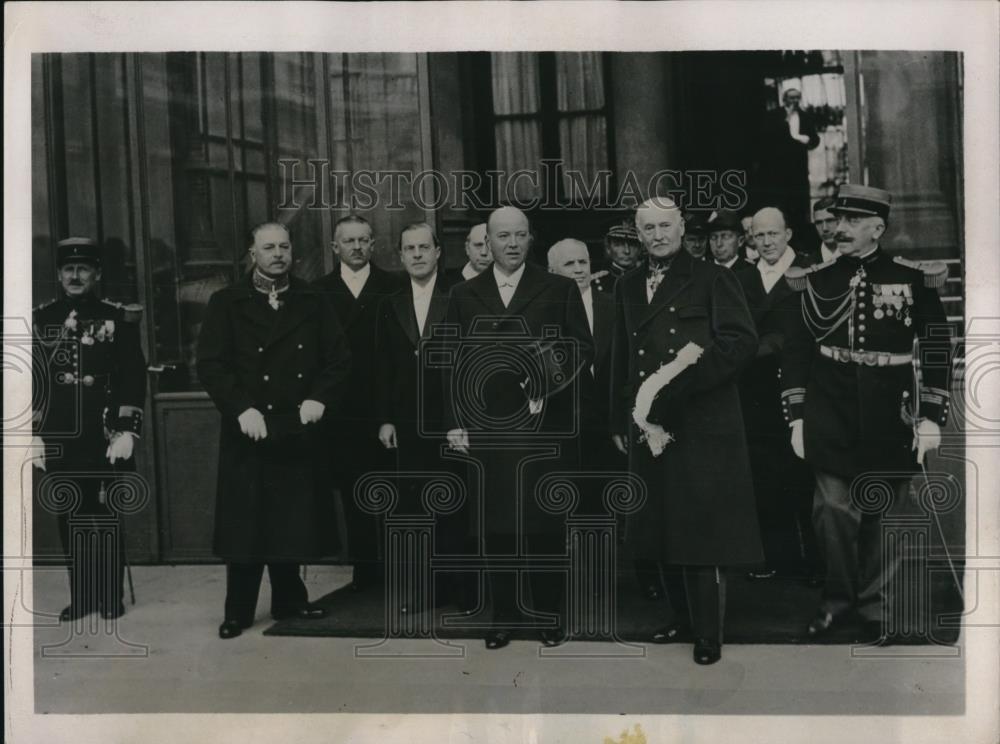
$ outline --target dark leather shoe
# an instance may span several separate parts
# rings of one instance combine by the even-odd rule
[[[677,642],[690,635],[690,628],[688,624],[679,620],[655,631],[651,638],[651,642],[659,644],[665,644]]]
[[[277,610],[272,611],[272,618],[277,621],[294,618],[297,619],[310,620],[321,619],[327,616],[327,611],[323,608],[312,605],[306,605],[298,608]]]
[[[116,619],[125,614],[125,608],[123,603],[119,602],[116,606],[110,608],[106,607],[102,607],[100,611],[101,617],[105,619]]]
[[[721,658],[721,644],[719,641],[703,638],[698,638],[695,643],[693,653],[693,658],[696,663],[702,665],[709,665],[718,662]]]
[[[79,619],[91,614],[93,610],[77,604],[70,604],[60,612],[60,622],[67,622]]]
[[[834,616],[828,612],[825,613],[821,612],[810,622],[807,628],[807,633],[809,637],[816,638],[826,634],[834,624]]]
[[[485,641],[486,648],[490,650],[494,650],[502,648],[508,645],[510,641],[510,633],[505,630],[491,630],[486,634]]]
[[[556,628],[549,628],[541,630],[539,634],[539,639],[544,646],[549,647],[555,647],[564,644],[568,639],[566,632],[561,626]]]
[[[219,627],[218,634],[221,639],[229,639],[237,637],[241,635],[243,630],[248,626],[233,620],[225,620]]]

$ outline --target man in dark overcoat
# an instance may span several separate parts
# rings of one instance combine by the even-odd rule
[[[357,591],[379,584],[385,575],[380,562],[379,530],[377,517],[360,508],[355,499],[354,488],[358,478],[381,465],[377,435],[381,423],[376,414],[375,372],[380,362],[375,351],[375,331],[378,304],[402,284],[397,277],[381,269],[371,261],[375,245],[374,233],[368,221],[358,215],[348,215],[335,223],[331,247],[339,262],[333,271],[316,281],[314,286],[328,296],[348,339],[352,361],[350,375],[346,383],[347,393],[338,412],[322,425],[331,452],[338,453],[334,465],[345,516],[349,555],[354,565],[352,588]]]
[[[740,377],[740,393],[752,469],[755,496],[766,564],[750,573],[751,578],[768,579],[779,575],[814,580],[819,570],[816,543],[811,522],[811,496],[814,489],[812,472],[792,451],[781,406],[780,359],[789,325],[800,312],[799,297],[783,276],[790,267],[808,267],[814,263],[813,256],[796,252],[789,241],[793,236],[780,209],[766,206],[753,216],[753,233],[760,258],[756,265],[745,263],[750,270],[737,273],[752,315],[759,340],[754,358]]]
[[[443,413],[441,367],[421,366],[420,341],[429,338],[433,327],[445,319],[449,289],[457,279],[440,269],[441,248],[431,226],[426,223],[413,223],[402,230],[398,249],[401,262],[408,276],[406,283],[379,303],[376,331],[376,355],[379,361],[375,370],[377,417],[381,424],[377,432],[381,445],[394,455],[394,465],[400,472],[449,472],[453,465],[441,458]],[[463,508],[460,513],[436,515],[434,552],[457,553],[467,536],[467,511]],[[424,513],[420,500],[422,483],[411,480],[401,483],[402,501],[396,508],[403,514]],[[457,596],[458,578],[449,576],[447,581],[440,581],[433,602],[438,605],[453,599],[466,608],[471,600],[466,596]],[[417,596],[414,590],[407,591],[400,611],[409,612],[412,606],[427,607],[430,598]]]
[[[200,380],[222,415],[214,551],[227,562],[227,592],[220,638],[233,638],[252,624],[264,565],[268,567],[272,587],[271,614],[276,619],[293,616],[307,618],[322,617],[325,612],[308,604],[306,588],[299,574],[299,564],[335,553],[337,545],[333,501],[325,480],[323,462],[343,454],[327,451],[317,423],[340,402],[349,371],[350,351],[337,317],[325,296],[291,274],[292,246],[288,229],[280,223],[264,223],[251,230],[253,267],[248,277],[211,295],[198,341],[197,369]]]
[[[123,615],[122,588],[125,558],[120,510],[115,508],[116,495],[132,489],[119,474],[135,471],[134,444],[140,435],[146,392],[146,366],[137,325],[142,308],[137,305],[123,306],[100,298],[97,293],[102,264],[100,247],[89,238],[70,238],[57,243],[57,276],[61,285],[60,297],[33,310],[33,358],[36,386],[33,397],[41,403],[35,418],[35,466],[46,472],[40,476],[40,498],[45,506],[54,507],[56,492],[74,493],[74,510],[56,509],[60,539],[69,560],[71,602],[59,615],[64,623],[97,611],[107,620]],[[58,453],[46,459],[45,448],[58,446]]]
[[[535,492],[535,486],[547,473],[579,468],[577,411],[581,394],[593,357],[586,315],[580,293],[574,282],[525,262],[532,242],[528,219],[519,209],[504,207],[490,214],[486,236],[495,260],[492,268],[452,288],[445,323],[458,333],[451,347],[454,363],[444,373],[445,425],[450,446],[476,459],[483,489],[479,496],[486,560],[520,557],[565,556],[565,517]],[[492,626],[486,637],[486,648],[497,649],[509,644],[511,629],[530,623],[519,600],[517,571],[492,567],[486,572],[492,596]],[[542,613],[543,621],[539,635],[544,644],[554,646],[566,640],[560,609],[566,581],[555,572],[529,569],[534,613]]]
[[[736,274],[712,263],[695,259],[682,248],[683,219],[673,200],[653,197],[636,210],[636,226],[648,252],[647,264],[628,273],[615,285],[616,323],[612,353],[612,429],[617,447],[629,454],[630,468],[647,483],[648,503],[635,514],[633,534],[639,555],[664,562],[668,598],[675,613],[675,621],[654,635],[654,642],[670,642],[688,630],[687,614],[696,639],[693,658],[700,664],[714,663],[721,657],[724,567],[759,562],[761,553],[737,383],[738,374],[755,352],[757,337]],[[700,358],[659,389],[646,419],[675,437],[658,455],[632,416],[643,381],[666,364],[676,361],[689,342],[703,349]]]
[[[807,269],[789,269],[785,279],[800,292],[801,304],[790,331],[782,361],[782,402],[794,451],[814,468],[816,483],[813,506],[813,522],[825,562],[826,576],[821,604],[807,631],[818,637],[856,612],[866,624],[866,633],[873,641],[893,636],[907,615],[889,617],[891,583],[901,559],[899,543],[882,535],[883,516],[906,514],[909,482],[928,452],[937,448],[949,408],[950,329],[937,289],[947,281],[947,267],[941,263],[922,265],[886,254],[879,244],[889,221],[891,196],[886,190],[847,183],[841,186],[829,211],[839,217],[836,237],[840,256]],[[923,359],[917,376],[913,366]],[[920,354],[914,359],[914,342]]]

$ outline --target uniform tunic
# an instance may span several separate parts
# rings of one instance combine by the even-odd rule
[[[801,290],[801,311],[793,324],[782,361],[782,397],[785,420],[804,419],[805,457],[816,469],[849,480],[862,473],[875,471],[914,472],[917,467],[910,416],[914,395],[919,395],[919,416],[943,425],[947,418],[950,330],[937,290],[931,286],[940,274],[926,276],[916,264],[892,258],[878,248],[862,259],[844,256],[815,267],[794,283]],[[905,358],[912,354],[914,339],[921,339],[922,383],[918,392],[914,391],[914,367]],[[881,366],[891,355],[904,363]]]

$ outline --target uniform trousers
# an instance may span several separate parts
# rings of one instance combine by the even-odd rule
[[[910,479],[906,477],[887,479],[892,489],[891,500],[885,509],[876,513],[863,512],[851,498],[851,482],[845,478],[817,470],[813,510],[813,523],[826,566],[826,577],[820,611],[836,617],[855,607],[864,620],[881,622],[888,604],[887,589],[898,568],[901,558],[898,541],[883,539],[882,512],[893,513],[900,511],[905,502]]]
[[[114,610],[122,601],[125,554],[124,538],[120,517],[101,501],[100,492],[102,481],[106,490],[111,488],[113,475],[105,480],[93,477],[73,479],[82,497],[80,505],[71,513],[58,515],[57,520],[61,543],[68,560],[71,604],[87,611],[101,609]]]
[[[677,621],[688,620],[695,636],[722,643],[723,638],[723,620],[725,605],[725,575],[722,567],[699,565],[670,565],[664,567],[663,576],[667,597]]]
[[[251,563],[227,563],[226,583],[225,620],[250,625],[253,621],[265,563]],[[308,593],[299,573],[300,567],[297,563],[269,562],[267,566],[272,588],[271,603],[271,614],[276,615],[292,612],[306,605],[308,601]]]

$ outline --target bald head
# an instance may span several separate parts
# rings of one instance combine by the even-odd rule
[[[653,197],[640,204],[636,211],[635,220],[639,238],[651,256],[662,258],[673,255],[681,248],[684,231],[684,224],[681,212],[674,201],[667,197]]]
[[[525,214],[517,208],[506,206],[498,209],[491,213],[487,222],[487,242],[497,267],[501,272],[509,275],[520,268],[525,262],[531,243],[530,224]]]
[[[551,246],[547,254],[549,271],[573,279],[582,291],[590,287],[591,275],[589,252],[587,246],[581,241],[569,238],[559,241]]]
[[[765,207],[754,214],[751,228],[754,245],[763,260],[772,265],[780,260],[788,248],[788,242],[792,235],[792,231],[787,227],[784,215],[780,209],[769,207]]]

